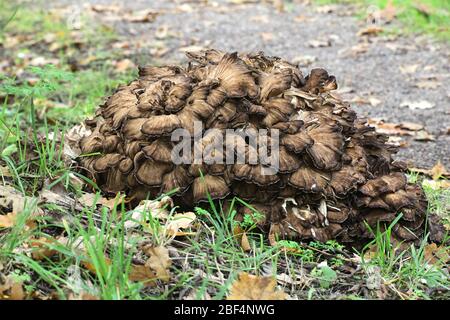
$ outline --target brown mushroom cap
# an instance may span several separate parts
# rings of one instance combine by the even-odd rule
[[[85,121],[92,133],[79,141],[82,152],[81,164],[105,192],[112,193],[122,191],[137,200],[173,191],[180,203],[193,207],[208,200],[208,195],[214,200],[231,198],[236,196],[249,202],[266,217],[259,225],[273,235],[283,238],[327,240],[333,238],[348,242],[372,236],[364,224],[391,223],[401,211],[402,216],[394,230],[395,235],[401,239],[415,242],[424,231],[427,202],[420,186],[408,184],[404,171],[405,167],[391,159],[396,149],[387,144],[388,136],[377,132],[359,119],[349,105],[329,92],[337,88],[336,78],[323,69],[313,69],[305,78],[297,67],[276,57],[268,57],[261,53],[253,54],[226,53],[211,49],[186,54],[191,61],[188,66],[140,67],[138,79],[118,88],[97,111],[95,120]],[[264,150],[272,151],[272,132],[267,141],[256,146],[251,143],[251,135],[245,136],[250,130],[257,132],[261,129],[279,130],[278,168],[261,160]],[[183,149],[183,159],[193,161],[197,152],[209,156],[196,163],[174,163],[172,152],[186,142],[187,149]],[[431,239],[442,239],[443,232],[432,216]],[[178,129],[183,129],[190,134],[185,141],[171,141],[171,135]],[[235,129],[233,139],[215,140],[230,129]],[[193,137],[199,123],[202,137]],[[251,155],[256,156],[258,163],[248,163]],[[248,207],[239,207],[239,214],[246,214]],[[236,162],[226,163],[231,158]]]

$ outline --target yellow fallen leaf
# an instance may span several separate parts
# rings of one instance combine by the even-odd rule
[[[49,244],[54,244],[58,242],[57,239],[50,238],[46,237],[40,237],[39,239],[35,239],[30,242],[30,245],[33,250],[31,253],[32,258],[35,260],[42,260],[42,259],[51,257],[57,254],[57,251],[49,247]]]
[[[439,161],[433,166],[433,167],[430,171],[431,177],[432,175],[433,180],[437,180],[443,176],[444,174],[448,174],[448,173],[446,169],[439,159]]]
[[[148,266],[144,265],[132,265],[132,267],[128,276],[129,280],[136,282],[143,282],[145,286],[153,286],[157,283],[154,281],[158,278],[154,271],[149,268]]]
[[[251,250],[251,247],[248,237],[245,232],[242,235],[241,241],[241,245],[242,249],[246,252]]]
[[[226,300],[284,300],[287,298],[287,294],[282,291],[276,289],[276,279],[272,277],[263,277],[259,276],[251,275],[247,273],[241,273],[238,279],[232,284],[231,291]]]
[[[23,289],[23,284],[21,281],[17,281],[10,277],[9,276],[6,280],[4,284],[0,284],[0,300],[24,300],[26,295]]]
[[[145,265],[155,271],[157,278],[164,281],[168,281],[170,278],[169,268],[171,264],[171,260],[169,256],[169,252],[168,249],[162,246],[155,247],[151,246],[145,246],[144,251],[150,258],[146,261]]]
[[[169,234],[174,235],[179,235],[179,230],[188,228],[196,218],[196,217],[195,213],[191,212],[185,212],[187,213],[177,214],[173,215],[173,216],[170,221],[166,224],[166,228]]]
[[[0,228],[10,228],[14,226],[17,220],[17,214],[13,212],[11,212],[5,215],[0,215]]]
[[[426,261],[432,264],[436,264],[438,262],[445,264],[449,261],[450,261],[449,253],[449,249],[442,246],[437,246],[436,242],[430,244],[426,245],[424,249],[424,257]]]

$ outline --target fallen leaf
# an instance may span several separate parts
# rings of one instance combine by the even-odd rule
[[[268,32],[264,32],[260,34],[263,41],[265,42],[269,42],[273,40],[274,38],[274,37],[273,33]]]
[[[11,212],[5,215],[0,215],[0,228],[12,228],[15,224],[17,220],[17,213]]]
[[[196,216],[195,213],[191,212],[185,212],[187,213],[182,213],[173,215],[166,225],[166,230],[167,230],[169,234],[178,236],[179,235],[185,235],[184,233],[182,234],[178,231],[181,229],[186,229],[191,226],[192,222],[196,220]]]
[[[317,13],[326,14],[332,13],[338,10],[340,8],[336,5],[322,5],[318,7],[315,10]]]
[[[121,73],[125,72],[129,70],[137,68],[136,67],[136,65],[129,59],[124,59],[119,61],[114,64],[115,68],[115,71]]]
[[[285,10],[284,4],[284,0],[273,0],[273,5],[278,12],[284,12]]]
[[[397,10],[395,6],[394,5],[392,0],[388,0],[388,1],[385,7],[380,11],[379,16],[387,23],[389,23],[393,21],[397,15]]]
[[[7,277],[5,282],[4,284],[0,284],[0,300],[24,300],[26,296],[24,291],[22,282],[20,281],[15,280],[11,277]]]
[[[131,211],[131,218],[125,222],[125,228],[133,228],[137,227],[148,218],[149,213],[153,218],[162,219],[167,219],[169,215],[169,209],[173,207],[173,202],[171,198],[166,196],[158,200],[145,200],[141,201],[137,207]]]
[[[259,276],[251,275],[247,273],[240,273],[238,279],[233,283],[229,294],[226,300],[284,300],[287,298],[287,294],[280,290],[276,290],[276,279],[272,277],[263,277]]]
[[[24,209],[26,201],[30,201],[33,199],[26,197],[21,193],[12,187],[7,185],[3,185],[0,189],[0,207],[11,208],[11,212],[16,214],[22,212]]]
[[[242,234],[241,241],[241,246],[244,251],[247,252],[251,250],[251,246],[247,235],[245,232]]]
[[[382,281],[381,270],[379,266],[376,266],[370,265],[365,269],[366,275],[366,285],[369,290],[377,290],[381,288]]]
[[[382,101],[375,97],[369,97],[368,100],[371,106],[374,107],[379,106],[377,105],[381,104]]]
[[[108,208],[112,210],[115,207],[117,207],[124,201],[125,195],[117,194],[115,198],[108,199],[103,197],[98,194],[90,193],[85,193],[80,197],[78,199],[79,203],[80,203],[84,206],[91,207],[95,205],[100,205]]]
[[[411,74],[416,72],[420,65],[418,64],[413,64],[411,65],[404,65],[399,67],[400,70],[402,74]]]
[[[405,129],[411,131],[418,131],[424,129],[424,125],[422,124],[410,122],[403,122],[398,125],[401,129]]]
[[[91,10],[97,13],[102,13],[109,12],[118,13],[122,11],[123,9],[123,7],[116,5],[103,5],[98,4],[94,5],[91,5],[89,6],[90,10]]]
[[[442,83],[436,80],[424,80],[416,83],[415,86],[422,89],[435,89],[441,86],[442,84]]]
[[[447,247],[443,246],[439,246],[438,247],[436,243],[429,243],[431,244],[427,244],[424,248],[424,258],[428,263],[433,264],[440,263],[445,264],[450,261],[449,249]]]
[[[331,46],[331,42],[328,38],[327,40],[311,40],[307,42],[307,44],[309,47],[316,48],[325,47],[329,47]]]
[[[384,29],[380,27],[376,26],[369,26],[358,31],[357,35],[361,37],[362,36],[375,36],[384,31]]]
[[[436,140],[434,136],[425,130],[420,130],[419,132],[418,130],[414,136],[414,140],[419,141],[423,141],[425,142],[430,141],[434,141]]]
[[[155,272],[145,265],[132,265],[131,269],[128,276],[129,280],[136,282],[143,282],[145,286],[152,286],[156,285],[155,279],[156,281],[157,277],[157,274],[156,276]]]
[[[40,237],[40,238],[33,240],[30,241],[30,246],[32,249],[31,255],[34,260],[42,260],[45,258],[49,258],[57,254],[56,250],[50,248],[49,245],[57,243],[58,241],[59,240],[47,237]]]
[[[187,46],[179,48],[178,51],[185,53],[188,52],[196,52],[204,50],[206,50],[206,48],[201,46],[193,45],[191,46]]]
[[[12,177],[12,175],[9,169],[9,167],[5,166],[0,166],[0,176],[5,177]]]
[[[170,278],[169,268],[171,264],[171,260],[169,256],[169,252],[168,249],[162,246],[155,247],[151,246],[146,246],[143,251],[150,257],[146,262],[145,265],[155,271],[157,278],[164,281],[168,281]]]
[[[406,122],[400,123],[398,124],[385,122],[383,119],[373,118],[368,119],[368,124],[377,128],[378,132],[387,134],[388,135],[411,136],[423,135],[422,130],[426,132],[423,125],[418,123]]]
[[[70,159],[75,159],[81,154],[81,150],[79,146],[79,143],[82,138],[89,136],[93,132],[89,129],[88,129],[84,123],[74,126],[65,133],[64,140],[64,147],[63,151],[65,156]]]
[[[350,49],[346,50],[344,50],[342,55],[345,57],[347,56],[356,57],[363,54],[367,53],[370,48],[370,46],[369,44],[364,42],[365,43],[360,43],[351,47]]]
[[[412,167],[414,168],[409,168],[409,171],[418,173],[426,175],[430,177],[432,177],[434,176],[436,172],[432,172],[432,169],[418,168],[416,168]],[[445,171],[439,173],[441,177],[446,178],[450,178],[450,171],[449,173],[446,169]],[[440,162],[439,160],[438,163]]]
[[[425,100],[421,100],[421,101],[414,102],[408,101],[403,101],[400,105],[400,107],[407,107],[413,110],[419,109],[420,110],[430,109],[435,107],[435,104]]]
[[[250,21],[254,22],[263,23],[269,23],[270,20],[268,16],[266,15],[261,15],[257,16],[254,16],[250,18]]]
[[[301,56],[298,56],[292,59],[292,63],[297,65],[301,67],[305,67],[311,65],[313,62],[317,61],[317,57],[309,55],[305,55]]]
[[[418,48],[414,45],[408,45],[397,43],[385,43],[385,47],[394,52],[395,53],[406,53],[409,51],[413,51],[417,49]]]
[[[141,11],[136,11],[130,14],[127,14],[122,17],[123,20],[133,23],[146,23],[153,22],[156,18],[158,14],[157,12],[150,10],[143,10]]]
[[[433,167],[430,171],[430,173],[432,177],[433,180],[437,180],[445,175],[449,175],[450,174],[440,160],[433,166]]]

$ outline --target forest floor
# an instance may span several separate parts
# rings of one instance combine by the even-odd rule
[[[347,248],[334,241],[302,243],[280,241],[274,247],[257,231],[251,218],[239,231],[233,220],[219,218],[220,208],[178,214],[184,223],[174,221],[174,212],[167,197],[147,204],[160,213],[137,222],[135,218],[147,210],[128,209],[123,198],[106,199],[99,193],[86,192],[87,188],[98,191],[94,183],[79,174],[70,159],[70,151],[62,147],[64,139],[76,139],[77,132],[69,129],[94,113],[95,108],[119,85],[136,77],[136,65],[180,64],[186,61],[184,51],[213,47],[229,51],[261,51],[297,63],[305,74],[313,67],[324,67],[337,77],[339,94],[350,102],[358,114],[380,130],[391,135],[391,142],[400,146],[398,157],[409,162],[409,181],[421,183],[429,200],[428,212],[440,215],[449,230],[450,194],[449,182],[450,152],[449,29],[444,23],[418,31],[402,17],[403,7],[393,5],[385,7],[328,1],[256,1],[248,0],[182,1],[153,0],[117,1],[90,0],[82,2],[63,0],[9,2],[0,1],[0,147],[0,298],[36,299],[219,299],[234,297],[240,288],[255,287],[258,295],[271,298],[316,299],[448,299],[450,294],[449,265],[449,245],[428,244],[425,237],[418,247],[397,248],[390,240],[389,231],[374,230],[375,240],[360,250]],[[449,8],[436,9],[429,0],[429,6],[415,9],[419,19],[433,20],[449,14]],[[239,298],[252,298],[244,292]]]

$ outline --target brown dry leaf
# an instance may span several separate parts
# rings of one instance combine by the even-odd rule
[[[156,18],[158,14],[158,13],[152,10],[142,10],[140,11],[136,11],[131,14],[127,14],[122,17],[123,20],[133,23],[146,23],[153,22]]]
[[[441,86],[442,84],[442,83],[436,80],[432,79],[428,80],[423,80],[416,83],[415,86],[422,89],[435,89]]]
[[[125,72],[129,70],[137,68],[136,67],[136,66],[133,61],[132,61],[129,59],[122,59],[124,60],[117,61],[115,64],[115,71],[121,73]]]
[[[278,12],[284,12],[285,10],[284,4],[284,0],[273,0],[273,5]]]
[[[14,226],[17,220],[17,214],[13,212],[11,212],[5,215],[0,215],[0,228],[10,228]]]
[[[437,180],[442,177],[450,174],[440,160],[433,166],[433,167],[430,171],[430,173],[432,177],[433,180]]]
[[[151,246],[147,246],[143,249],[145,253],[151,257],[146,261],[145,266],[150,268],[156,272],[157,278],[164,281],[168,281],[170,278],[169,268],[171,264],[171,260],[169,256],[169,252],[168,249],[162,246],[155,247]]]
[[[270,20],[268,16],[266,15],[257,15],[259,16],[254,16],[250,18],[250,21],[255,22],[262,23],[266,24],[264,23],[269,23]]]
[[[357,35],[361,37],[362,36],[375,36],[384,31],[384,29],[380,27],[376,26],[369,26],[358,31]]]
[[[393,4],[393,2],[392,0],[388,0],[388,1],[384,9],[379,12],[380,16],[385,22],[389,23],[393,21],[396,17],[398,13],[396,8]]]
[[[101,298],[90,293],[86,292],[82,292],[78,294],[70,293],[68,296],[68,300],[78,300],[82,301],[89,300],[101,300]]]
[[[244,232],[242,235],[241,241],[241,245],[242,249],[246,252],[251,250],[251,246],[248,238],[246,233]]]
[[[435,104],[425,100],[420,100],[422,101],[403,101],[400,105],[400,107],[407,107],[412,110],[416,110],[417,109],[421,110],[430,109],[435,107]]]
[[[58,253],[57,252],[56,250],[49,248],[48,244],[53,244],[57,242],[58,242],[58,240],[53,238],[43,237],[38,238],[40,239],[35,239],[30,242],[30,246],[33,250],[31,253],[32,258],[35,260],[43,260],[44,258],[48,258],[53,256]]]
[[[175,214],[166,225],[166,229],[170,235],[180,236],[190,234],[188,233],[178,231],[181,229],[186,229],[191,226],[192,222],[196,220],[196,216],[195,213],[191,212],[184,212],[186,213],[179,214]]]
[[[439,246],[438,247],[436,243],[433,243],[426,245],[424,249],[424,257],[426,261],[432,264],[436,264],[438,262],[445,264],[450,261],[449,249],[443,246]]]
[[[118,13],[122,11],[124,9],[120,6],[116,5],[102,5],[98,4],[96,5],[92,5],[88,8],[91,8],[89,9],[97,13],[102,13],[109,12]]]
[[[192,46],[187,46],[179,48],[178,51],[185,53],[188,52],[196,52],[204,50],[206,50],[208,49],[202,46],[194,45],[190,45]]]
[[[157,280],[157,276],[155,272],[145,265],[140,265],[132,264],[129,273],[128,277],[130,281],[139,282],[143,282],[147,286],[151,286],[155,285],[155,280]],[[81,264],[83,267],[92,273],[96,273],[96,269],[94,265],[90,262],[86,261],[82,261]],[[107,257],[105,257],[106,264],[109,265],[111,264],[111,260]]]
[[[125,200],[125,195],[118,194],[115,198],[108,199],[93,193],[84,193],[80,198],[79,196],[78,201],[85,206],[91,207],[95,204],[96,205],[101,205],[106,207],[110,209],[112,209],[116,206],[120,206],[118,205]]]
[[[233,233],[239,243],[244,251],[250,251],[251,249],[251,247],[247,236],[245,232],[240,225],[236,225],[233,230]]]
[[[425,130],[420,130],[419,132],[418,130],[414,136],[414,140],[419,141],[427,142],[430,141],[434,141],[436,140],[434,136]]]
[[[0,176],[5,177],[12,177],[12,175],[9,169],[9,167],[4,166],[0,166]]]
[[[11,277],[7,277],[5,282],[4,284],[0,284],[0,300],[24,300],[26,296],[23,288],[23,284],[21,281],[17,281],[15,280]]]
[[[26,201],[30,201],[31,199],[26,197],[21,193],[14,188],[10,186],[5,185],[0,188],[0,207],[8,208],[12,208],[12,212],[17,213],[22,212],[24,209],[25,203]]]
[[[241,273],[236,281],[232,285],[230,293],[227,298],[227,300],[287,300],[287,294],[280,290],[276,290],[276,279],[272,277],[263,277],[259,276],[251,275],[247,273]]]
[[[292,63],[297,65],[301,67],[305,67],[311,65],[313,62],[317,61],[317,57],[309,55],[305,55],[301,56],[298,56],[292,59]]]
[[[144,265],[132,265],[129,275],[129,280],[136,282],[142,282],[147,286],[153,286],[156,284],[155,281],[157,278],[157,276],[154,271],[149,268],[148,266]]]
[[[372,118],[368,120],[368,124],[375,127],[380,133],[384,133],[389,135],[408,136],[415,136],[419,134],[423,131],[426,132],[423,125],[418,123],[407,122],[399,123],[399,124],[384,122],[384,119]]]
[[[431,177],[433,176],[433,172],[432,174],[431,169],[417,168],[410,168],[408,169],[412,172],[415,172],[426,175]],[[450,172],[446,171],[445,171],[441,173],[441,176],[445,178],[450,178]],[[434,179],[433,181],[435,181]]]
[[[411,131],[418,131],[424,129],[424,125],[418,123],[408,122],[403,122],[398,125],[401,129],[405,129]]]
[[[173,201],[169,196],[165,196],[158,200],[145,200],[141,201],[139,205],[134,209],[132,211],[131,219],[125,222],[125,228],[134,228],[140,226],[141,222],[145,222],[144,219],[150,213],[153,218],[160,219],[167,219],[169,215],[169,210],[174,206]]]
[[[377,105],[381,104],[382,101],[377,98],[372,96],[373,97],[369,97],[368,100],[371,106],[374,107],[379,106]]]
[[[327,14],[332,13],[338,10],[339,8],[339,6],[335,5],[322,5],[318,7],[314,10],[318,13]]]
[[[325,40],[314,40],[316,39],[308,41],[307,45],[310,47],[315,48],[326,47],[330,47],[331,45],[331,41],[329,39]]]

